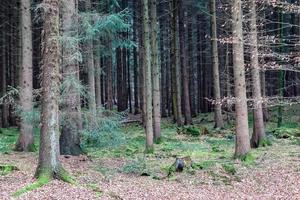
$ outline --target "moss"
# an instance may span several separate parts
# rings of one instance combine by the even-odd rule
[[[154,152],[154,147],[152,146],[148,147],[147,146],[144,152],[146,154],[153,154]]]
[[[239,159],[247,166],[254,164],[256,159],[255,158],[250,152],[246,154],[235,158]]]
[[[272,146],[272,143],[270,139],[266,138],[265,138],[260,142],[259,146],[262,147]]]
[[[233,164],[223,164],[222,166],[225,171],[229,174],[234,175],[236,174],[236,170]]]
[[[28,192],[32,191],[41,187],[45,185],[51,181],[51,179],[47,176],[40,176],[35,182],[19,190],[18,190],[12,194],[13,197],[17,197]]]
[[[63,181],[71,184],[75,184],[75,179],[71,176],[70,175],[65,169],[61,167],[58,174],[58,179],[62,180]]]
[[[17,170],[19,169],[15,166],[9,165],[3,165],[1,166],[0,167],[0,175],[7,175],[16,170]]]
[[[205,161],[200,163],[193,163],[192,168],[195,169],[206,170],[210,168],[215,165],[216,162],[215,161],[207,160],[209,161]]]
[[[155,139],[155,144],[162,144],[163,142],[163,141],[162,137],[158,137],[160,138]]]
[[[31,152],[37,152],[38,150],[35,144],[30,144],[28,147],[28,151]]]

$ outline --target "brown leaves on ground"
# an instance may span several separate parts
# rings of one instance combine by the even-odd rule
[[[186,173],[177,174],[172,180],[155,180],[150,177],[145,177],[123,173],[118,170],[110,177],[105,176],[105,171],[102,173],[95,169],[101,165],[106,167],[103,169],[118,169],[125,163],[125,159],[106,159],[92,160],[87,157],[82,156],[78,157],[61,157],[64,167],[77,179],[77,184],[72,185],[59,181],[55,180],[45,186],[21,196],[16,199],[41,200],[75,200],[116,199],[133,200],[137,199],[170,200],[218,199],[300,199],[300,147],[287,144],[283,145],[276,144],[271,147],[257,160],[256,165],[246,167],[242,165],[237,169],[239,180],[234,180],[227,185],[213,178],[207,170],[196,171],[193,175]],[[35,181],[32,177],[37,163],[37,155],[33,153],[12,153],[7,155],[1,155],[0,164],[10,164],[16,166],[19,170],[11,173],[5,176],[0,176],[0,200],[14,199],[10,195],[17,190]]]

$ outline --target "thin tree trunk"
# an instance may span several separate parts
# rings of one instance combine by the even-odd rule
[[[251,146],[255,148],[259,147],[259,146],[263,141],[265,137],[264,123],[263,116],[262,102],[261,89],[260,74],[258,57],[257,36],[256,13],[256,2],[251,0],[249,9],[251,14],[250,21],[250,27],[251,29],[249,34],[250,36],[250,56],[252,71],[251,69],[252,80],[252,84],[253,104],[254,108],[253,115],[254,117],[253,132],[251,140]]]
[[[106,74],[107,84],[106,82],[107,90],[107,109],[112,110],[113,108],[113,90],[112,75],[113,77],[112,70],[112,53],[113,55],[112,48],[112,42],[110,38],[108,40],[108,46],[109,54],[107,58],[107,70]]]
[[[146,118],[145,122],[146,128],[146,152],[152,152],[153,150],[153,111],[152,113],[153,108],[152,103],[153,103],[152,92],[152,80],[151,59],[151,49],[150,34],[149,19],[148,0],[143,0],[142,2],[143,14],[143,31],[144,29],[143,39],[145,51],[143,61],[144,59],[145,85],[145,97],[146,103],[145,101],[146,107]]]
[[[186,10],[184,7],[183,1],[182,0],[178,0],[178,4],[179,30],[180,49],[180,53],[181,57],[180,56],[182,72],[183,84],[183,102],[184,108],[185,124],[192,124],[191,108],[190,104],[189,87],[189,80],[188,65],[187,54],[186,56],[187,51],[186,44],[185,46],[186,40],[186,36],[185,38],[186,32]]]
[[[172,85],[171,83],[172,89],[172,103],[174,119],[176,122],[179,127],[183,124],[182,121],[181,99],[181,87],[180,68],[180,64],[178,48],[179,47],[178,42],[178,10],[177,12],[178,6],[178,0],[172,0],[170,4],[171,4],[171,33],[172,37],[171,42],[171,79]]]
[[[211,9],[211,30],[212,38],[211,36],[212,46],[212,61],[213,81],[213,91],[215,103],[214,104],[214,109],[215,127],[218,128],[222,128],[223,126],[222,108],[221,101],[220,83],[219,76],[219,66],[218,49],[217,32],[216,11],[216,4],[215,0],[211,0],[211,5],[210,3]]]
[[[234,75],[235,93],[236,103],[235,101],[236,123],[236,137],[235,156],[238,157],[246,155],[250,150],[250,146],[248,120],[247,102],[246,89],[245,75],[244,56],[243,44],[242,21],[242,13],[241,0],[234,0],[233,3],[232,15],[233,19],[232,29],[233,37],[233,67]]]
[[[151,39],[151,54],[152,76],[152,83],[153,89],[152,87],[153,99],[153,119],[154,141],[159,142],[161,138],[161,95],[160,90],[161,92],[160,85],[160,71],[158,63],[157,50],[158,52],[157,39],[157,28],[158,30],[157,21],[157,11],[156,0],[150,0],[150,19],[151,35],[150,33]]]
[[[88,39],[85,46],[86,60],[87,58],[86,62],[88,73],[88,81],[89,95],[89,99],[88,104],[91,115],[92,124],[96,119],[96,103],[95,84],[95,67],[94,62],[93,47],[93,43],[92,39]],[[86,4],[85,6],[86,12],[90,12],[92,8],[91,5],[91,0],[86,0],[85,3]],[[90,21],[90,24],[92,20],[90,16],[88,20]]]

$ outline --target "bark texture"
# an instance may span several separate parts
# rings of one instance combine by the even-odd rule
[[[252,86],[253,104],[254,108],[253,113],[254,120],[253,127],[253,134],[251,140],[251,147],[257,148],[262,143],[265,138],[264,121],[262,104],[261,85],[260,73],[259,66],[257,40],[257,34],[256,11],[256,1],[252,1],[248,3],[250,4],[249,8],[251,16],[250,17],[250,26],[251,30],[249,35],[250,37],[250,54],[251,64]]]
[[[234,74],[235,96],[236,100],[235,104],[236,120],[236,135],[235,156],[239,157],[246,155],[250,150],[249,130],[248,123],[247,99],[246,92],[245,72],[244,59],[243,39],[242,26],[242,13],[241,0],[234,0],[233,3],[232,15],[233,19],[232,23],[233,43],[233,70]]]

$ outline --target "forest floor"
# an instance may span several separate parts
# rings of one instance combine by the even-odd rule
[[[41,187],[17,197],[13,197],[13,193],[35,181],[33,177],[35,169],[37,165],[38,153],[21,153],[12,151],[18,133],[17,129],[0,129],[0,200],[8,199],[49,200],[55,199],[66,200],[83,199],[87,200],[102,199],[122,199],[126,200],[145,199],[177,200],[186,199],[191,200],[200,199],[300,199],[300,140],[295,136],[299,136],[300,128],[296,123],[290,124],[278,130],[273,123],[268,123],[268,138],[273,144],[253,150],[243,161],[233,159],[234,149],[234,143],[233,126],[229,126],[223,130],[213,130],[210,118],[203,117],[195,120],[195,126],[203,133],[199,136],[192,136],[178,133],[178,129],[166,121],[162,124],[163,141],[156,145],[154,153],[145,155],[143,151],[145,142],[143,130],[138,124],[127,125],[121,129],[126,139],[121,145],[109,148],[87,148],[88,156],[70,157],[61,156],[61,160],[64,166],[76,180],[76,184],[70,184],[55,180]],[[170,167],[174,162],[176,157],[184,157],[189,156],[193,161],[193,168],[186,169],[181,173],[175,172],[168,175]],[[9,169],[2,166],[15,166]]]

